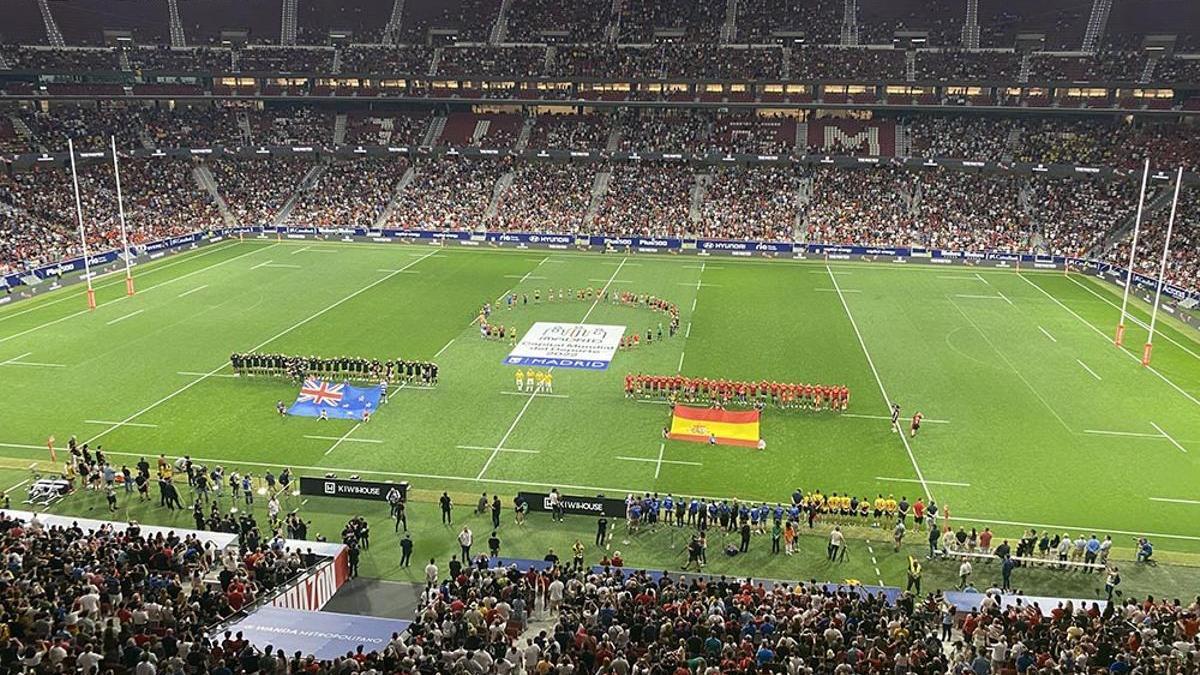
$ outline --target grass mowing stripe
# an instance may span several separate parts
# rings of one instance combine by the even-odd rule
[[[1074,433],[1070,427],[1061,416],[1049,403],[1045,398],[1016,367],[1008,357],[1001,352],[977,323],[952,299],[947,296],[951,303],[984,340],[989,346],[1005,363],[1009,368],[1025,385],[1062,426],[1070,434]]]
[[[213,264],[179,277],[173,277],[157,284],[152,285],[142,289],[143,293],[172,283],[197,273],[210,270],[219,266],[277,245],[272,244],[265,247],[255,249],[234,257]],[[0,337],[0,344],[7,341],[68,320],[93,311],[88,309],[84,309],[7,336]],[[96,308],[100,308],[125,300],[130,296],[121,296],[110,301],[99,304]]]
[[[1099,293],[1085,284],[1080,282],[1069,275],[1067,279],[1085,291],[1114,308],[1119,309],[1119,305]],[[1174,339],[1164,332],[1159,331],[1159,335],[1194,358],[1200,359],[1200,355]],[[1138,318],[1131,312],[1127,312],[1126,316],[1134,324],[1144,329],[1148,330],[1148,324]]]
[[[523,406],[504,435],[496,446],[478,474],[476,480],[481,479],[513,432],[535,398],[537,394],[530,394],[528,399]],[[624,256],[606,283],[600,290],[592,304],[579,323],[585,323],[593,312],[613,281],[620,273],[629,258]],[[548,372],[554,371],[554,367],[549,367]],[[539,266],[546,261],[543,259]]]
[[[253,353],[257,351],[268,344],[319,317],[363,293],[391,279],[402,270],[398,270],[373,282],[294,324],[264,341],[245,351]],[[219,366],[195,379],[121,421],[121,423],[128,423],[148,411],[170,400],[217,373],[226,366],[228,362],[223,362]],[[115,424],[84,442],[90,443],[120,427],[120,424]],[[404,269],[420,262],[435,252],[430,252],[424,256],[417,258],[406,265]]]
[[[225,250],[236,246],[238,242],[231,242],[227,241],[196,252],[186,252],[179,254],[172,260],[164,261],[160,264],[152,265],[148,269],[144,270],[143,274],[155,273],[198,258]],[[31,302],[32,306],[22,310],[5,314],[0,314],[0,322],[19,316],[78,297],[76,294],[64,293],[60,297],[40,302]],[[124,278],[119,282],[96,284],[94,280],[125,272],[124,267],[100,274],[93,278],[93,284],[94,290],[98,291],[123,284]]]
[[[1111,341],[1110,337],[1044,289],[1031,281],[1023,274],[1017,274],[1023,281],[1036,289],[1052,301],[1102,337],[1106,341]],[[1188,392],[1180,387],[1152,366],[1147,365],[1143,367],[1154,374],[1194,404],[1200,407],[1200,401]],[[1122,352],[1140,364],[1140,358],[1125,348],[1120,348]]]
[[[833,286],[838,292],[838,297],[853,329],[877,384],[885,401],[885,405],[890,411],[892,399],[888,395],[861,333],[845,298],[841,292],[839,283],[832,269],[826,266],[826,270]],[[901,430],[899,435],[910,459],[912,465],[928,500],[933,502],[933,495],[915,457],[907,438]]]

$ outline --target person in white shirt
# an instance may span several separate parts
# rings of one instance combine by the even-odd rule
[[[972,572],[972,566],[969,560],[964,560],[961,564],[959,570],[959,578],[960,580],[958,588],[962,589],[966,587],[970,576]]]
[[[437,585],[439,571],[434,559],[430,559],[429,563],[425,568],[425,576],[427,584],[432,585]]]
[[[458,537],[458,541],[460,545],[462,553],[462,560],[465,565],[470,564],[470,549],[473,542],[473,534],[468,526],[464,526]]]

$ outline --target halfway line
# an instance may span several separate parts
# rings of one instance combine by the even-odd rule
[[[876,476],[875,480],[879,481],[892,482],[919,483],[922,481],[916,479],[904,478],[884,477]],[[963,487],[970,487],[969,483],[945,481],[928,480],[928,484]]]

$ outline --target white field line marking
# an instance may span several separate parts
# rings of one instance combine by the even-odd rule
[[[124,320],[143,313],[146,309],[140,309],[134,311],[130,313],[106,322],[106,325],[113,325]]]
[[[68,367],[64,364],[36,362],[22,361],[11,361],[0,365],[35,367],[50,368],[63,368]]]
[[[541,398],[548,398],[565,399],[569,398],[569,395],[561,394],[544,393],[536,392],[531,394],[527,392],[513,391],[501,391],[500,394],[518,396],[531,396]]]
[[[724,267],[715,265],[711,267],[706,267],[706,263],[702,261],[701,265],[684,265],[680,267],[687,269],[716,269],[718,270],[725,269]]]
[[[1099,430],[1086,429],[1082,432],[1087,434],[1129,437],[1146,438],[1156,440],[1163,440],[1162,434],[1154,434],[1134,432]]]
[[[236,242],[226,242],[209,246],[202,250],[176,256],[173,260],[164,262],[145,271],[148,274],[173,267],[179,264],[236,246]],[[22,310],[0,315],[0,322],[69,300],[79,297],[73,294],[64,294],[60,297],[47,301],[34,303],[29,307]],[[124,269],[119,269],[97,275],[92,281],[117,274],[123,273]],[[94,287],[97,291],[119,285],[120,281],[106,284],[95,284]],[[110,302],[123,299],[127,296],[122,296]],[[153,288],[162,284],[156,284],[145,289]]]
[[[32,479],[25,479],[11,486],[4,491],[6,494],[23,486],[29,483]]]
[[[920,483],[918,479],[905,478],[883,477],[877,476],[874,478],[878,481],[891,482]],[[969,483],[945,481],[929,480],[928,483],[934,485],[938,485],[962,487],[970,487]]]
[[[1068,280],[1107,304],[1114,308],[1119,309],[1119,305],[1073,277],[1067,276]],[[1183,344],[1173,339],[1167,334],[1159,332],[1158,335],[1175,345],[1194,358],[1200,359],[1200,353],[1194,352]],[[1131,313],[1127,313],[1127,317],[1131,322],[1140,327],[1148,330],[1148,325],[1143,321],[1139,319]]]
[[[683,363],[684,362],[685,352],[681,352],[678,365],[677,368],[677,372],[681,372]]]
[[[334,249],[312,248],[308,252],[327,254],[334,254],[341,252],[335,249]]]
[[[220,374],[214,373],[208,374],[200,372],[190,371],[177,371],[177,375],[200,377],[236,378],[241,377],[236,374]]]
[[[642,458],[626,456],[618,456],[614,459],[626,461],[645,462],[659,464],[672,464],[694,466],[702,466],[702,463],[689,461],[670,460],[666,460],[659,458]]]
[[[304,267],[300,265],[288,264],[274,263],[264,265],[262,266],[269,268],[298,269],[302,269]]]
[[[518,275],[514,274],[504,275],[504,278],[513,279],[518,279],[524,281],[528,279],[537,280],[544,280],[547,278],[543,276],[535,276],[528,274],[522,275]]]
[[[607,266],[611,266],[615,265],[619,267],[627,266],[634,267],[638,267],[642,266],[641,263],[627,263],[625,258],[620,262],[606,262],[600,263]]]
[[[228,245],[224,244],[217,244],[207,247],[203,250],[194,252],[182,253],[171,261],[163,263],[144,271],[144,274],[153,274],[160,270],[172,268],[176,265],[190,261],[197,258],[201,258],[234,247],[236,243]],[[59,304],[63,301],[76,299],[79,296],[69,293],[65,293],[62,297],[51,300],[44,301],[44,303],[37,303],[26,309],[0,316],[0,321],[23,315],[27,313],[36,311],[48,306]],[[183,276],[174,277],[151,286],[147,286],[141,290],[143,292],[148,291],[152,288],[156,288],[180,279],[184,279],[184,276],[190,276],[198,271],[203,271],[210,268],[207,267],[187,274]],[[95,285],[96,291],[100,291],[105,288],[111,288],[114,286],[118,286],[120,282],[115,282],[111,283],[98,283]],[[95,279],[102,279],[104,277],[122,273],[123,269],[116,269],[96,276]],[[98,304],[97,307],[108,305],[127,298],[127,295],[121,295],[121,297],[110,300],[105,303]],[[264,249],[269,249],[277,244],[271,244],[271,246],[263,246],[263,249],[255,249],[242,254],[239,258]],[[88,312],[90,310],[84,310],[73,313],[67,318],[78,316],[82,313]],[[208,267],[214,267],[230,261],[222,261]]]
[[[954,297],[965,299],[979,299],[996,300],[1007,299],[999,295],[990,295],[968,294],[955,294]]]
[[[661,405],[670,405],[669,401],[653,399],[635,399],[636,403],[648,404]]]
[[[698,282],[697,284],[692,284],[688,282],[678,282],[677,285],[684,286],[690,286],[695,288],[698,290],[701,288],[719,288],[723,286],[719,284],[708,284],[706,283],[702,284]]]
[[[813,289],[814,291],[823,292],[838,292],[838,290],[833,288],[818,287]],[[853,294],[863,292],[859,289],[842,289],[841,292],[844,293],[849,293]]]
[[[1084,369],[1098,381],[1101,381],[1102,379],[1099,375],[1078,358],[1076,360],[1079,365]]]
[[[254,270],[255,270],[265,266],[274,261],[271,260],[267,260],[253,266],[249,269]]]
[[[991,285],[982,275],[975,271],[974,276],[974,277],[980,281],[988,285]]]
[[[339,446],[362,425],[362,422],[358,422],[342,436],[337,439],[336,442],[323,454],[328,455],[334,451]]]
[[[998,289],[996,289],[997,294],[1009,304],[1010,306],[1015,304],[1012,301]]]
[[[1057,339],[1041,326],[1039,324],[1038,328],[1045,336],[1053,342],[1057,344]]]
[[[1200,500],[1170,498],[1150,497],[1149,500],[1157,502],[1172,503],[1195,505],[1200,505]]]
[[[691,311],[694,312],[696,308],[697,300],[694,296],[691,307]]]
[[[838,291],[838,296],[854,331],[885,402],[885,406],[890,410],[892,400],[889,396],[866,345],[863,337],[851,312],[845,297],[840,291],[840,286],[832,269],[826,266],[826,270],[833,286]],[[928,500],[933,500],[933,495],[925,479],[909,443],[908,438],[901,429],[899,434],[915,472]]]
[[[385,441],[374,439],[351,438],[315,435],[304,435],[303,438],[316,440],[365,443],[376,444],[381,444]]]
[[[477,475],[476,480],[481,479],[503,447],[536,397],[536,393],[528,394],[528,398],[508,429],[493,450],[491,454]],[[596,296],[594,301],[579,323],[585,323],[597,306],[613,280],[617,278],[628,258],[624,257],[617,266],[609,280]],[[553,366],[547,371],[554,371]]]
[[[849,413],[838,413],[837,416],[842,417],[881,420],[891,421],[891,416],[881,415],[873,415]],[[950,420],[923,418],[922,423],[941,424],[949,424]]]
[[[416,274],[420,274],[420,271],[412,270],[400,270],[388,268],[380,268],[375,270],[376,272],[387,273],[397,273]]]
[[[191,294],[199,291],[204,289],[208,287],[208,283],[194,288],[189,290],[182,293],[177,296],[179,298],[185,297]]]
[[[639,487],[622,487],[566,484],[487,478],[482,479],[460,476],[406,472],[395,472],[356,468],[292,465],[273,463],[220,459],[192,456],[192,460],[206,464],[236,465],[269,468],[280,468],[287,466],[294,470],[321,472],[353,473],[401,478],[416,478],[440,481],[455,481],[471,483],[486,483],[524,487],[557,488],[561,490],[577,490],[613,493],[644,493],[653,488]],[[1200,536],[1164,533],[1127,531],[1100,527],[984,519],[954,515],[957,519],[980,523],[1065,530],[1084,530],[1112,534],[1125,534],[1133,536],[1144,536],[1191,541],[1200,541]],[[0,442],[0,447],[22,449],[45,450],[45,445],[16,444]],[[733,497],[707,494],[679,494],[683,496],[709,499],[728,500]],[[141,457],[146,453],[106,451],[109,456]],[[167,459],[176,460],[182,456],[166,455]]]
[[[501,447],[498,451],[502,452],[528,454],[539,454],[540,450]],[[455,445],[457,449],[477,450],[488,451],[493,451],[494,448],[486,446],[462,445]]]
[[[1112,341],[1111,336],[1102,331],[1036,284],[1031,281],[1023,274],[1019,274],[1020,278],[1040,292],[1085,325],[1089,327],[1107,341]],[[1194,404],[1200,407],[1200,400],[1176,384],[1152,366],[1144,366],[1144,368],[1154,374]],[[1140,364],[1140,356],[1124,349],[1119,351]]]
[[[93,310],[84,309],[43,323],[7,336],[0,337],[0,343],[8,341],[63,322],[88,313]],[[141,289],[141,294],[198,273],[203,272],[245,256],[255,253],[270,247],[264,247],[221,261],[179,277],[172,278],[151,286]],[[97,309],[114,303],[126,300],[130,296],[122,295],[112,300],[98,304]],[[79,297],[74,295],[66,295],[63,299]],[[31,311],[35,308],[30,308],[24,312]],[[59,302],[61,298],[51,302]],[[16,314],[7,316],[16,316]]]
[[[1153,422],[1149,422],[1161,435],[1172,443],[1176,448],[1185,453],[1189,451],[1168,434],[1157,424]]]
[[[817,274],[828,275],[829,272],[826,270],[810,270],[809,273],[812,274]],[[851,272],[845,271],[838,271],[832,273],[841,276],[853,274]]]
[[[245,351],[253,353],[270,343],[319,317],[363,293],[391,279],[395,274],[389,274],[367,285],[286,328],[256,345]],[[140,410],[121,421],[123,423],[131,421],[148,411],[170,400],[199,383],[215,375],[229,363],[224,362],[208,372],[200,375],[193,380]],[[119,427],[115,425],[84,441],[90,443]],[[405,268],[416,264],[433,254],[437,251],[432,251],[425,255],[414,259]]]
[[[588,281],[590,282],[603,283],[607,281],[606,279],[598,278],[589,278]],[[632,283],[632,280],[612,280],[611,283],[619,284]],[[532,279],[539,278],[545,278],[543,277],[528,277]]]
[[[456,338],[451,338],[444,346],[435,353],[434,358],[440,357],[454,342]]]
[[[7,360],[3,362],[0,362],[0,365],[8,365],[12,363],[17,362],[21,359],[32,354],[32,352],[25,352],[25,353]]]
[[[693,323],[689,321],[686,328],[685,335],[685,339],[690,337],[691,328]]]
[[[976,276],[956,275],[941,275],[937,276],[938,279],[943,280],[965,280],[974,281],[978,275],[977,273]]]
[[[90,424],[125,426],[145,428],[158,428],[157,424],[126,422],[117,422],[102,420],[97,420],[89,419],[84,421],[85,423]]]
[[[951,303],[992,349],[1005,363],[1008,367],[1024,384],[1065,429],[1069,433],[1074,433],[1066,422],[1042,395],[1016,367],[1008,357],[1001,352],[987,335],[969,315],[955,302],[951,299]]]
[[[656,464],[655,473],[655,479],[657,480],[659,477],[663,461],[663,457],[665,450],[665,442],[660,442],[660,447],[658,455],[658,460]],[[703,262],[702,267],[703,269]]]
[[[702,279],[703,273],[706,268],[706,261],[702,261],[700,267],[696,283],[696,288],[697,294],[702,287]]]
[[[303,252],[310,250],[310,246],[305,246],[303,247],[291,252],[290,255],[296,255]]]

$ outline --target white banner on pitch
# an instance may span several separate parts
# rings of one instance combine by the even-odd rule
[[[625,326],[546,322],[537,322],[522,338],[511,353],[504,360],[505,365],[537,367],[556,367],[595,370],[607,369],[625,331]]]

